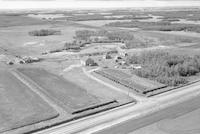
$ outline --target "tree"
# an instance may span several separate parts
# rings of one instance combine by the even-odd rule
[[[112,59],[111,55],[108,53],[105,55],[105,59]]]
[[[92,58],[88,58],[85,62],[85,65],[88,66],[98,66],[98,65]]]

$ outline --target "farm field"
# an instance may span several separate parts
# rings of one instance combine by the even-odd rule
[[[59,105],[63,107],[67,112],[72,113],[79,109],[82,109],[88,107],[92,105],[98,105],[100,102],[96,97],[89,94],[82,88],[73,83],[63,79],[62,77],[57,77],[59,76],[50,73],[42,69],[30,69],[32,68],[26,69],[22,68],[17,70],[21,72],[21,73],[25,75],[36,83],[41,87],[42,87],[41,92],[45,93],[45,94],[53,100]]]
[[[165,88],[166,86],[166,85],[158,83],[158,82],[148,80],[148,79],[141,78],[137,76],[133,75],[130,75],[121,71],[112,69],[101,69],[103,70],[99,70],[95,71],[96,73],[101,75],[109,79],[125,86],[129,88],[134,89],[132,90],[141,93],[139,94],[147,95],[155,90],[161,90],[162,93],[162,88]]]
[[[14,129],[30,125],[54,118],[58,116],[58,113],[47,103],[43,100],[20,81],[13,75],[9,72],[5,70],[0,70],[0,112],[0,132],[3,132]]]

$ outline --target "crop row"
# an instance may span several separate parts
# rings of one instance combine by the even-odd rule
[[[157,90],[160,90],[157,92],[162,92],[163,88],[166,87],[165,85],[161,86],[156,86],[151,88],[147,86],[142,85],[138,83],[137,84],[138,79],[135,79],[129,75],[120,71],[111,69],[103,69],[105,70],[101,70],[95,71],[96,73],[113,81],[133,90],[139,93],[147,96],[152,95],[153,92]]]
[[[116,70],[116,72],[114,73],[115,70],[97,70],[99,71],[94,71],[98,74],[100,74],[100,75],[109,79],[126,87],[133,89],[137,92],[143,93],[145,90],[145,88],[135,83],[131,78],[131,77],[124,78],[126,77],[124,77],[125,73]],[[129,76],[128,73],[127,76]],[[120,76],[121,74],[121,78]]]

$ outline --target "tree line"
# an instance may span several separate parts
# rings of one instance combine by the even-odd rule
[[[74,39],[77,40],[89,43],[98,42],[121,42],[125,44],[124,48],[128,49],[135,48],[142,48],[149,47],[155,45],[155,44],[151,43],[153,42],[147,39],[140,39],[135,36],[132,32],[122,31],[114,31],[100,30],[96,31],[88,30],[79,30],[81,31],[76,31],[76,33]],[[92,41],[91,38],[93,36],[102,36],[107,38],[103,40],[96,39],[98,40]]]

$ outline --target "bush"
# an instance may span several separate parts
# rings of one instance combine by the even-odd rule
[[[187,79],[179,76],[171,77],[165,77],[161,76],[163,77],[157,77],[156,79],[158,82],[163,83],[169,86],[177,86],[183,84],[185,84],[189,81],[185,80]]]

